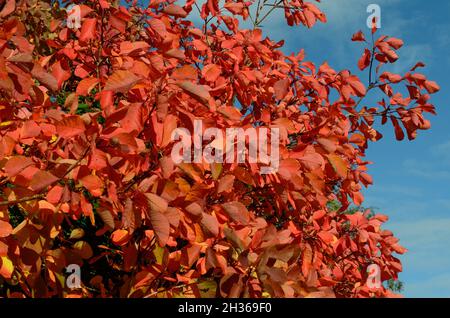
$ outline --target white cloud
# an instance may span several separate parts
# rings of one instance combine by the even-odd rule
[[[440,164],[434,161],[419,161],[415,159],[408,159],[404,161],[403,166],[406,172],[411,175],[425,178],[430,179],[439,180],[446,179],[444,180],[450,179],[450,171],[446,168],[441,167]]]

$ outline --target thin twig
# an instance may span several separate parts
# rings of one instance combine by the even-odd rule
[[[0,206],[7,206],[25,202],[34,200],[41,199],[45,197],[45,194],[38,194],[32,196],[26,197],[19,199],[10,201],[6,201],[0,202]]]

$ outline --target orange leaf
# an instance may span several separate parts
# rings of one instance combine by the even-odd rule
[[[348,83],[352,88],[357,96],[365,96],[366,92],[366,88],[356,76],[350,76],[347,80]]]
[[[190,95],[196,99],[203,103],[207,103],[210,98],[210,95],[208,89],[204,86],[195,84],[191,82],[185,81],[177,84],[177,85],[183,89]]]
[[[247,209],[242,203],[235,201],[233,202],[228,202],[221,205],[230,218],[235,221],[242,224],[248,224],[248,223],[250,219],[249,213]]]
[[[440,89],[440,87],[436,82],[432,81],[425,81],[424,85],[429,94],[433,94],[439,91]]]
[[[81,81],[80,82],[77,87],[76,90],[77,95],[84,96],[85,96],[89,95],[90,91],[96,86],[99,81],[97,78],[86,78]]]
[[[95,18],[89,18],[84,20],[83,24],[80,31],[79,41],[83,42],[87,42],[88,41],[96,38],[96,29],[97,19]]]
[[[221,73],[221,68],[218,66],[214,64],[207,64],[202,70],[202,74],[206,80],[206,81],[211,82],[215,82],[220,75]]]
[[[128,231],[123,229],[118,229],[111,234],[111,239],[114,244],[118,246],[122,246],[126,244],[129,240],[131,237]]]
[[[346,161],[341,157],[338,155],[331,154],[327,156],[327,157],[330,163],[333,167],[339,177],[343,178],[343,179],[347,177],[348,169]]]
[[[84,132],[86,128],[85,129],[85,125],[83,121],[80,117],[76,116],[70,116],[65,118],[61,121],[56,124],[56,130],[60,137],[68,139],[73,137],[78,136]]]
[[[168,206],[168,205],[167,201],[163,198],[155,194],[151,193],[146,193],[145,195],[147,198],[150,210],[151,210],[163,213],[167,210]]]
[[[10,223],[0,220],[0,238],[8,237],[12,232],[13,230],[12,225],[11,227]]]
[[[88,175],[79,180],[85,188],[95,197],[99,197],[103,194],[104,186],[103,182],[98,176],[94,175]]]

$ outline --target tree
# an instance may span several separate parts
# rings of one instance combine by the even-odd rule
[[[304,52],[287,56],[281,50],[283,43],[265,38],[259,26],[275,10],[284,10],[287,24],[311,26],[327,18],[312,2],[302,1],[209,1],[202,3],[190,0],[181,6],[172,1],[150,0],[148,7],[131,0],[123,7],[116,1],[101,0],[67,1],[34,0],[0,1],[0,257],[0,295],[11,297],[237,297],[383,297],[395,295],[383,287],[371,290],[365,284],[369,264],[378,264],[383,282],[397,278],[402,266],[396,255],[406,252],[391,232],[381,228],[387,217],[364,211],[344,213],[352,203],[358,206],[363,202],[362,187],[372,184],[364,154],[369,144],[383,137],[373,126],[379,118],[384,125],[390,120],[398,140],[416,138],[417,131],[431,128],[424,114],[436,112],[429,98],[440,87],[416,71],[424,63],[418,63],[407,74],[399,75],[382,71],[398,59],[397,51],[403,44],[402,40],[372,33],[372,43],[360,31],[352,37],[366,46],[358,68],[368,71],[368,86],[348,70],[336,71],[327,64],[317,66],[305,60]],[[170,136],[177,127],[193,131],[194,120],[201,120],[204,128],[259,127],[280,129],[280,166],[277,173],[260,174],[261,163],[174,163],[171,156],[174,143]],[[72,264],[81,266],[81,288],[70,290],[65,283],[65,268]],[[81,28],[70,29],[67,24],[67,5],[79,4]],[[365,97],[378,91],[379,104],[367,107]],[[190,21],[198,9],[204,24],[199,29]],[[239,28],[239,19],[252,19],[253,29]],[[340,202],[337,210],[329,206],[334,201]]]

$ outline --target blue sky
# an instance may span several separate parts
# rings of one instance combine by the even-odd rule
[[[384,127],[380,130],[385,137],[381,141],[371,144],[367,155],[368,159],[374,162],[369,171],[374,178],[374,185],[365,192],[365,206],[374,207],[381,213],[386,214],[391,218],[387,225],[410,251],[401,258],[405,269],[400,278],[405,284],[404,295],[408,297],[450,297],[450,129],[449,80],[448,75],[450,71],[450,1],[438,0],[424,2],[419,0],[325,0],[319,6],[327,15],[329,23],[315,26],[311,31],[301,27],[290,28],[286,26],[281,12],[272,16],[270,21],[266,21],[264,30],[274,39],[286,39],[286,53],[299,51],[302,47],[306,50],[307,58],[319,64],[327,60],[334,69],[349,68],[359,75],[356,62],[362,52],[362,47],[350,41],[352,34],[360,29],[367,31],[366,20],[369,14],[365,10],[370,3],[380,4],[382,17],[381,33],[401,38],[407,43],[399,52],[401,58],[397,64],[385,69],[394,72],[405,72],[420,60],[428,66],[420,71],[440,84],[442,91],[432,98],[438,110],[438,116],[432,116],[432,130],[420,133],[416,141],[396,142],[392,128]]]

